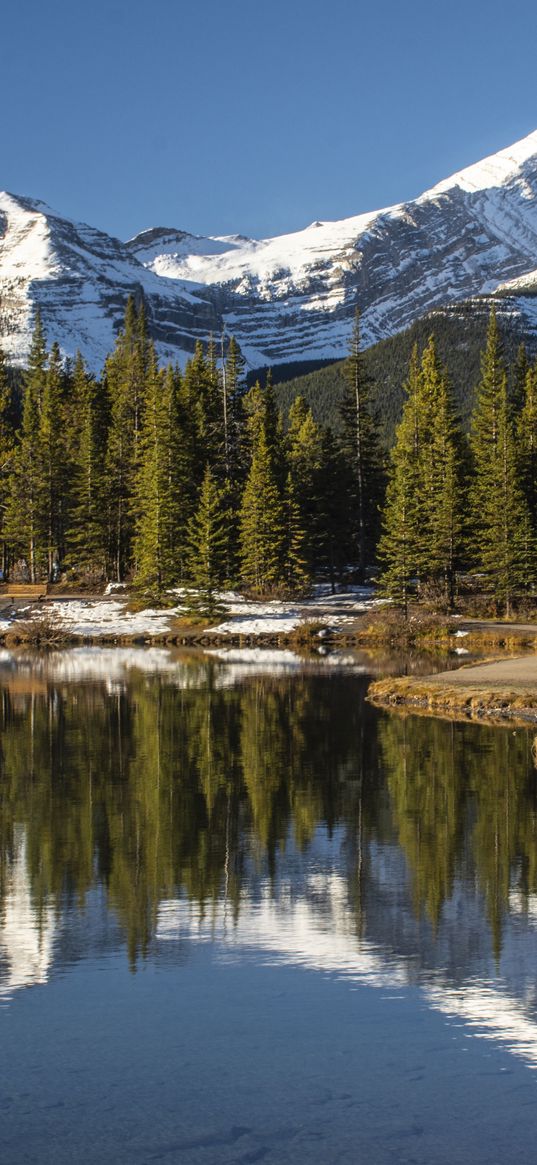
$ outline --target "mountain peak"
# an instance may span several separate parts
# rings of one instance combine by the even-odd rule
[[[535,159],[535,167],[537,171],[537,130],[513,144],[459,171],[437,184],[421,197],[426,198],[450,190],[455,186],[469,193],[502,186],[522,176],[523,168],[531,159]]]
[[[38,200],[5,193],[0,195],[0,338],[9,359],[22,364],[27,356],[35,307],[40,308],[50,340],[57,339],[66,355],[80,349],[96,371],[113,345],[129,293],[145,299],[148,320],[161,359],[183,362],[197,340],[225,329],[235,335],[249,364],[255,367],[306,359],[340,358],[346,353],[356,304],[361,308],[363,340],[367,345],[398,332],[429,311],[473,297],[494,294],[501,284],[504,294],[518,296],[534,286],[537,255],[537,134],[536,130],[518,142],[452,175],[412,201],[338,221],[317,220],[305,229],[272,239],[253,240],[240,235],[206,237],[167,227],[150,228],[125,244],[87,225],[64,218]]]

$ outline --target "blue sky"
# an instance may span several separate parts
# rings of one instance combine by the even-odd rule
[[[238,231],[260,237],[297,229],[316,219],[340,218],[412,197],[454,171],[537,129],[535,74],[537,7],[528,0],[443,0],[272,0],[257,5],[254,0],[152,0],[25,0],[25,4],[5,4],[1,21],[2,188],[41,198],[62,212],[124,238],[155,224],[214,234]]]

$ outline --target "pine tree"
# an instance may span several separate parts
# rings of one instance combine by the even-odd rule
[[[470,547],[475,567],[484,577],[489,590],[509,615],[516,590],[531,584],[535,581],[535,549],[527,503],[523,495],[516,457],[512,416],[508,398],[507,375],[503,361],[495,313],[491,312],[486,348],[482,360],[482,374],[472,418],[471,441],[473,460],[473,479],[470,491],[471,527]]]
[[[47,571],[49,581],[54,581],[63,557],[67,475],[64,413],[63,408],[63,368],[59,347],[55,342],[51,348],[42,397],[39,424],[39,452],[42,487],[40,500],[41,516],[46,539]]]
[[[37,411],[40,412],[48,362],[48,352],[41,314],[37,309],[35,316],[27,368],[24,380],[24,388],[25,394],[30,393],[35,400]]]
[[[10,478],[13,471],[15,450],[15,436],[13,422],[13,408],[12,393],[8,378],[3,351],[0,346],[0,512],[1,570],[3,579],[7,576],[9,564],[9,558],[6,523],[6,519],[9,502],[10,484]]]
[[[382,570],[380,581],[381,593],[385,594],[396,605],[402,607],[406,617],[413,578],[416,574],[419,555],[420,533],[419,520],[420,510],[418,461],[421,422],[420,409],[420,374],[418,350],[414,346],[409,368],[409,374],[405,387],[407,396],[391,453],[385,504],[382,519],[382,532],[378,550],[378,555]]]
[[[200,340],[196,343],[194,355],[188,362],[184,372],[183,395],[188,404],[193,423],[194,453],[193,469],[196,486],[201,485],[207,464],[218,468],[219,478],[225,480],[223,428],[223,408],[222,389],[217,364],[215,346],[211,338],[206,354]]]
[[[284,532],[283,561],[283,577],[287,591],[290,595],[297,595],[307,590],[310,582],[310,574],[305,531],[302,520],[301,510],[299,505],[291,472],[289,472],[287,479],[283,502]]]
[[[410,452],[404,441],[396,435],[396,442],[392,451],[390,472],[383,515],[383,527],[378,554],[382,569],[380,580],[380,593],[388,597],[393,604],[402,608],[406,617],[416,569],[417,549],[417,531],[418,527],[415,482],[415,466]]]
[[[537,536],[537,366],[528,367],[526,374],[521,410],[515,420],[518,457],[521,483],[528,506],[533,533]]]
[[[207,467],[201,488],[197,509],[189,524],[188,533],[187,571],[191,587],[188,592],[188,607],[200,614],[211,618],[225,609],[218,597],[218,592],[228,580],[226,574],[228,559],[229,521],[228,494],[226,488],[219,487],[211,469]]]
[[[231,488],[235,487],[238,478],[240,457],[239,442],[239,414],[241,397],[243,392],[243,382],[245,362],[237,342],[232,335],[229,341],[227,353],[224,359],[224,337],[222,337],[222,422],[223,466],[225,479]]]
[[[86,371],[82,357],[78,352],[75,362],[71,386],[72,402],[72,417],[71,456],[73,468],[71,518],[69,528],[69,554],[71,565],[83,574],[103,577],[106,573],[106,552],[107,548],[106,511],[104,488],[104,466],[106,431],[106,404],[102,387]]]
[[[287,467],[285,455],[285,438],[283,416],[277,407],[270,369],[263,388],[258,380],[254,385],[242,398],[243,429],[241,447],[241,462],[245,477],[249,469],[254,452],[262,431],[263,433],[279,489],[283,491],[287,474]]]
[[[512,408],[515,415],[519,413],[523,406],[525,397],[526,376],[530,368],[530,364],[525,343],[521,343],[518,348],[515,360],[512,369],[511,380],[510,399]]]
[[[175,515],[173,487],[169,472],[172,410],[169,397],[171,382],[157,368],[154,352],[146,374],[143,414],[144,420],[140,436],[137,469],[133,490],[133,504],[136,515],[134,549],[136,587],[146,595],[157,601],[161,600],[164,592],[176,579],[173,542],[170,535]]]
[[[196,487],[197,469],[195,461],[195,447],[191,415],[183,395],[184,384],[179,370],[168,366],[164,378],[164,393],[168,417],[165,449],[168,498],[165,529],[169,556],[175,581],[181,582],[186,572],[187,550],[187,528],[197,500]]]
[[[422,416],[419,435],[418,460],[418,498],[421,510],[418,520],[421,534],[417,566],[420,577],[442,585],[447,606],[453,606],[456,568],[462,551],[463,534],[462,521],[462,475],[463,441],[460,427],[456,419],[446,372],[438,359],[434,337],[431,337],[422,357],[420,375],[420,409]]]
[[[116,580],[121,581],[132,565],[133,540],[136,517],[134,506],[134,487],[138,472],[147,374],[154,355],[146,332],[144,311],[137,312],[134,300],[130,296],[126,309],[124,327],[118,337],[115,349],[105,363],[105,384],[109,402],[110,420],[105,465],[105,480],[108,503],[108,532],[110,565]]]
[[[250,470],[243,494],[240,515],[240,543],[241,579],[247,588],[258,595],[265,594],[276,588],[282,581],[284,550],[284,514],[273,461],[268,446],[264,428],[262,427],[257,438]]]
[[[22,421],[15,454],[13,458],[6,515],[6,535],[10,545],[12,558],[21,557],[25,561],[30,581],[34,583],[40,580],[46,572],[47,560],[47,535],[43,520],[43,498],[46,485],[43,476],[43,469],[40,432],[42,403],[45,390],[48,358],[44,333],[40,313],[36,314],[28,365],[24,380]]]
[[[476,453],[475,477],[473,485],[475,567],[484,577],[497,602],[504,608],[507,616],[511,614],[513,599],[517,591],[534,584],[536,576],[535,543],[528,507],[520,483],[511,416],[507,396],[507,383],[504,379],[496,414],[496,441],[493,457],[481,457]],[[479,504],[479,518],[475,509]]]
[[[354,537],[359,581],[364,583],[367,562],[372,553],[377,533],[377,519],[380,485],[380,455],[377,434],[372,414],[371,395],[371,385],[365,370],[360,333],[360,313],[356,308],[349,355],[342,370],[347,386],[341,402],[340,410],[343,427],[343,447],[351,468],[354,512]]]
[[[322,437],[320,429],[302,397],[297,397],[290,408],[287,436],[287,462],[291,479],[294,504],[297,509],[300,524],[304,531],[303,549],[311,572],[318,565],[321,556],[320,501],[322,458]],[[289,475],[286,485],[287,493],[289,489]]]
[[[381,582],[382,590],[407,612],[412,580],[416,577],[421,586],[431,582],[442,585],[446,602],[451,605],[453,600],[455,571],[462,544],[461,438],[455,419],[446,375],[438,360],[434,340],[432,336],[420,362],[417,349],[413,351],[406,388],[407,396],[392,455],[379,555],[383,568]]]
[[[327,570],[332,593],[335,593],[336,583],[343,580],[352,552],[353,515],[352,510],[352,492],[349,466],[338,441],[329,428],[321,432],[321,460],[317,485],[318,507],[318,525],[316,533],[316,560],[319,566]]]

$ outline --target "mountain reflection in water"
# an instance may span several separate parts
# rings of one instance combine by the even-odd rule
[[[198,656],[181,663],[168,654],[90,652],[79,670],[69,652],[20,664],[5,655],[1,672],[0,894],[0,1005],[9,1006],[18,988],[43,983],[85,959],[127,950],[131,967],[187,960],[194,944],[215,943],[219,959],[247,959],[299,966],[385,988],[418,985],[427,1004],[506,1044],[532,1066],[537,1066],[537,805],[532,733],[381,714],[364,702],[367,678],[335,669],[231,669]]]

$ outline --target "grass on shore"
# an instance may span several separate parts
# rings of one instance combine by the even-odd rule
[[[396,609],[385,608],[372,614],[358,634],[360,641],[366,644],[384,644],[403,649],[420,646],[429,646],[441,650],[449,650],[453,627],[448,618],[420,611],[413,613],[407,618]]]
[[[368,688],[367,699],[376,705],[402,711],[446,715],[452,718],[458,713],[464,718],[492,718],[501,719],[517,717],[537,720],[537,692],[531,689],[491,687],[483,688],[469,683],[465,686],[435,683],[433,678],[425,682],[409,677],[377,680]]]

